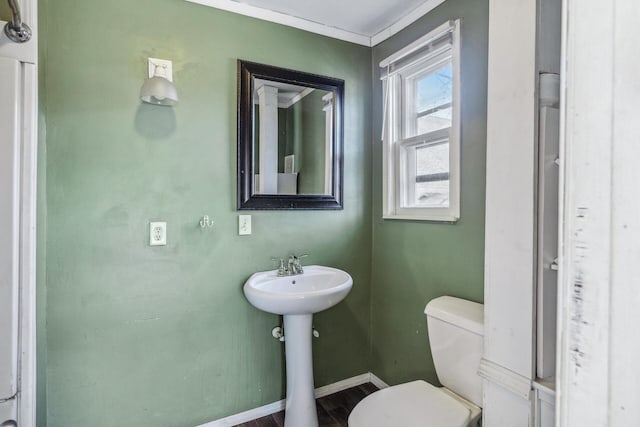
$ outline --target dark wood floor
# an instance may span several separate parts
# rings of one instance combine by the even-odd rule
[[[347,421],[350,413],[357,403],[368,395],[379,389],[371,383],[361,385],[329,395],[316,400],[316,405],[319,423],[320,427],[348,427]],[[277,413],[238,425],[234,427],[284,427],[284,410]]]

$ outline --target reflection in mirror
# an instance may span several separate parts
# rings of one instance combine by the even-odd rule
[[[342,98],[344,84],[342,80],[265,65],[239,61],[239,90],[238,169],[238,209],[341,209],[342,174]]]
[[[333,140],[333,92],[301,86],[255,78],[253,83],[254,111],[254,180],[253,194],[331,194],[331,156]]]

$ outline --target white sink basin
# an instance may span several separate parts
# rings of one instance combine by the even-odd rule
[[[284,324],[287,384],[286,388],[285,427],[319,427],[314,392],[312,357],[312,319],[314,313],[330,308],[343,300],[352,288],[353,280],[349,274],[339,269],[321,266],[305,266],[303,274],[291,276],[277,277],[277,270],[254,273],[246,282],[244,286],[245,296],[254,307],[267,312],[283,315]]]
[[[341,270],[329,267],[319,266],[305,266],[304,271],[301,275],[277,277],[277,270],[254,273],[244,284],[244,293],[246,297],[253,306],[267,312],[284,315],[293,314],[313,314],[329,308],[343,300],[350,291],[353,283],[351,276],[347,273]]]

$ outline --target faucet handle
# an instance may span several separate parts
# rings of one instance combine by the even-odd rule
[[[305,257],[309,255],[307,254],[298,255],[292,254],[289,259],[290,268],[291,268],[293,274],[303,274],[304,272],[300,259]]]
[[[274,261],[278,261],[279,263],[279,265],[277,273],[278,276],[285,276],[287,272],[287,270],[285,267],[285,260],[282,258],[271,257],[271,260]]]

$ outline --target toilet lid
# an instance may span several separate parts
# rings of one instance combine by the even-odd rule
[[[466,427],[469,421],[471,412],[463,404],[436,387],[424,381],[411,382],[383,389],[368,396],[359,403],[350,414],[348,422],[350,427],[393,427],[397,426],[408,427]]]

